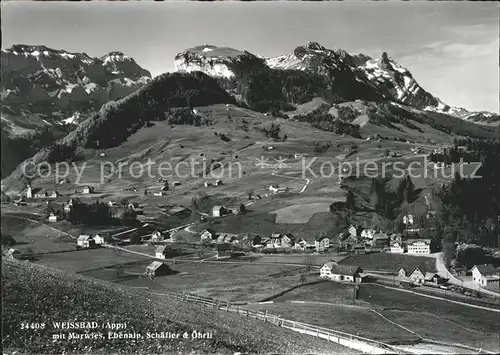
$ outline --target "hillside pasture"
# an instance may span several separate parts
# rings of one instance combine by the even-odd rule
[[[308,204],[301,204],[289,206],[272,212],[270,212],[276,214],[276,218],[275,222],[278,223],[303,224],[308,222],[314,214],[321,212],[328,212],[330,204],[326,203],[312,203]]]

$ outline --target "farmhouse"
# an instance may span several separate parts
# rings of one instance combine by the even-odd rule
[[[376,232],[374,229],[365,229],[361,231],[361,237],[367,239],[373,239]]]
[[[483,287],[489,286],[495,283],[499,283],[500,281],[499,271],[495,269],[494,265],[488,264],[484,264],[482,265],[476,265],[471,269],[472,273],[473,281],[477,284]]]
[[[305,251],[308,243],[305,239],[301,238],[297,240],[296,240],[294,244],[294,249],[302,251]]]
[[[54,213],[50,213],[50,215],[48,217],[48,221],[51,222],[57,222],[58,218]]]
[[[393,253],[404,253],[405,251],[405,247],[403,243],[402,242],[394,241],[390,244],[390,252]]]
[[[366,254],[366,246],[363,244],[357,244],[353,246],[352,249],[355,255],[356,254]]]
[[[166,194],[162,191],[156,191],[158,192],[154,192],[153,195],[154,196],[163,196]]]
[[[217,259],[222,258],[230,257],[232,252],[233,247],[232,246],[231,244],[217,244],[216,251],[217,249],[217,253],[216,257]]]
[[[425,271],[421,270],[419,267],[415,267],[408,277],[409,277],[410,281],[411,282],[417,284],[422,284],[425,280]]]
[[[362,236],[361,235],[361,234],[364,229],[363,227],[359,226],[357,226],[351,225],[348,229],[349,234],[354,237]]]
[[[320,277],[329,279],[333,281],[342,282],[361,283],[366,276],[362,273],[362,269],[358,266],[340,265],[333,262],[327,262],[321,267],[320,272]]]
[[[346,249],[350,249],[355,245],[358,243],[358,238],[349,233],[341,239],[341,246]]]
[[[405,267],[402,267],[398,270],[398,274],[400,278],[408,278],[410,275],[410,271],[409,269]]]
[[[209,228],[205,230],[200,234],[200,240],[202,241],[207,240],[211,241],[217,238],[216,234],[214,230],[210,228]]]
[[[217,179],[214,183],[213,185],[216,186],[222,185],[223,184],[222,181],[223,180]]]
[[[281,248],[291,247],[294,246],[294,239],[293,235],[289,234],[285,234],[273,233],[270,237],[267,245],[268,247]]]
[[[159,259],[165,259],[168,251],[166,247],[167,246],[160,246],[156,248],[155,253],[155,257]]]
[[[156,230],[151,234],[151,242],[160,242],[166,239],[170,238],[170,234],[168,231],[164,231]]]
[[[94,192],[94,187],[87,185],[83,187],[82,194],[90,194]]]
[[[327,250],[328,250],[330,242],[329,238],[326,236],[321,236],[315,239],[315,247],[316,251],[321,252]]]
[[[110,242],[112,240],[111,233],[107,232],[102,232],[95,235],[93,239],[94,239],[96,245],[103,245]]]
[[[20,251],[12,248],[8,250],[5,256],[9,259],[19,259],[21,256],[22,255]]]
[[[407,246],[408,254],[415,254],[419,255],[426,254],[430,254],[430,239],[409,239],[407,242]]]
[[[56,191],[51,191],[47,193],[47,197],[50,198],[57,198],[59,195],[60,194]]]
[[[80,235],[77,240],[77,245],[80,247],[85,248],[89,248],[95,245],[95,240],[89,235]]]
[[[269,186],[269,191],[273,193],[277,193],[279,189],[279,185],[277,184],[273,184]]]
[[[379,248],[383,248],[389,245],[389,237],[386,233],[380,232],[375,234],[374,235],[372,241],[372,245],[375,247]]]
[[[436,273],[430,272],[426,272],[425,277],[424,283],[427,284],[436,285],[434,286],[445,284],[447,281],[447,279],[445,279],[440,276]]]
[[[38,188],[36,188],[31,191],[33,191],[33,195],[35,199],[40,198],[46,198],[47,196],[47,191],[44,189]]]
[[[169,266],[159,261],[154,261],[146,267],[146,275],[151,278],[153,278],[157,276],[161,276],[169,274],[171,270]]]
[[[219,217],[225,214],[227,214],[227,209],[223,206],[219,205],[212,207],[212,216],[217,217]]]

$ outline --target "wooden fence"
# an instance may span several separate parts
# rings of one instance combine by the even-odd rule
[[[164,291],[160,292],[156,291],[151,292],[161,295],[168,295],[180,301],[192,303],[215,309],[222,311],[237,313],[241,316],[262,321],[286,328],[298,332],[314,336],[330,341],[334,342],[352,349],[358,350],[364,353],[375,354],[393,354],[404,353],[401,350],[387,344],[370,339],[347,333],[326,328],[286,319],[268,313],[267,310],[264,312],[241,307],[230,303],[229,301],[223,301],[211,298],[188,293],[183,293]]]

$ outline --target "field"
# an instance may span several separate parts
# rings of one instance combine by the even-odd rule
[[[373,254],[357,255],[353,255],[341,261],[340,264],[357,265],[366,270],[376,270],[397,272],[402,266],[411,270],[417,266],[426,272],[436,272],[435,258],[431,257],[415,256],[402,254],[384,253],[371,253]]]
[[[153,281],[140,277],[132,279],[119,280],[122,285],[148,287],[173,291],[181,291],[190,292],[223,300],[228,300],[234,302],[255,302],[279,293],[301,283],[300,274],[303,268],[299,267],[268,265],[260,265],[214,262],[193,263],[183,262],[177,262],[170,267],[177,273],[172,275],[156,277]],[[143,272],[146,264],[133,264],[125,267],[125,273]],[[98,277],[99,270],[95,272],[86,273],[87,276]],[[316,280],[316,275],[311,275],[305,279],[311,281]],[[110,270],[109,274],[112,278],[117,273]]]
[[[288,303],[253,305],[250,308],[262,311],[267,311],[271,314],[279,315],[284,318],[307,323],[352,334],[392,344],[414,342],[418,340],[418,337],[388,322],[378,315],[368,309],[346,307],[331,305],[315,305]]]
[[[66,236],[44,224],[40,223],[35,220],[29,220],[24,217],[7,215],[2,215],[1,220],[1,226],[2,234],[11,235],[17,243],[13,247],[22,252],[31,253],[46,253],[66,251],[72,251],[76,249],[75,241],[70,237]]]
[[[343,284],[325,281],[320,283],[302,286],[293,290],[289,291],[278,297],[273,299],[274,302],[300,301],[315,302],[322,302],[340,304],[364,304],[364,302],[354,301],[354,289],[353,285]]]
[[[70,272],[78,273],[86,270],[90,270],[113,266],[119,264],[123,264],[141,261],[146,261],[151,262],[147,257],[129,253],[115,249],[105,248],[101,248],[99,249],[92,249],[61,253],[43,255],[38,258],[36,262],[41,264]]]
[[[279,209],[271,213],[276,213],[276,218],[275,222],[278,224],[282,223],[299,224],[304,224],[308,222],[314,214],[321,212],[329,212],[329,203],[311,203],[309,204],[304,204],[294,205]]]
[[[374,307],[380,308],[384,310],[400,310],[411,311],[419,313],[432,313],[439,317],[443,317],[450,320],[463,327],[474,329],[481,332],[490,333],[498,333],[500,330],[500,320],[498,313],[459,305],[443,301],[428,298],[410,293],[391,290],[384,287],[372,284],[366,284],[361,286],[359,294],[359,299],[369,303]]]
[[[107,353],[119,351],[123,353],[196,353],[203,352],[227,354],[256,352],[261,353],[301,353],[312,352],[320,354],[345,353],[355,353],[343,347],[258,321],[244,318],[236,315],[176,301],[164,296],[124,288],[119,286],[69,275],[61,271],[28,263],[5,262],[2,269],[3,289],[3,348],[6,353],[20,352],[35,353]],[[133,341],[129,339],[107,339],[107,331],[94,333],[102,334],[102,338],[92,339],[77,339],[57,341],[52,340],[53,329],[52,322],[65,320],[98,321],[101,325],[106,322],[126,324],[125,333],[141,333],[144,338]],[[212,333],[212,339],[185,339],[181,336],[177,339],[164,339],[146,338],[146,332],[192,333],[194,331]],[[22,331],[19,325],[27,320],[48,324],[44,330]],[[78,329],[73,333],[82,333]]]

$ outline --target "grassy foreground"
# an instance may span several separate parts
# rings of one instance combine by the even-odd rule
[[[239,316],[168,299],[167,296],[157,296],[145,290],[132,290],[119,286],[67,274],[61,271],[39,265],[26,262],[5,261],[2,269],[3,327],[3,345],[4,353],[16,352],[45,354],[68,353],[206,353],[271,353],[353,353],[349,349],[258,321],[243,318]],[[141,339],[53,340],[51,335],[57,332],[52,325],[53,321],[127,322],[126,333],[166,332],[179,333],[196,331],[213,333],[212,339]],[[48,326],[43,330],[22,330],[20,324],[26,322],[43,322]],[[65,332],[85,333],[83,330],[76,329]],[[103,329],[102,333],[107,334],[107,330]]]

